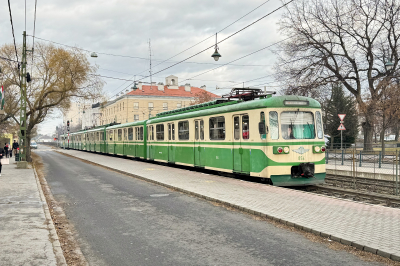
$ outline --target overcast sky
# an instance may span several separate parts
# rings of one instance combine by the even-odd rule
[[[208,47],[215,43],[215,36],[166,62],[160,63],[223,29],[217,38],[221,40],[281,6],[282,2],[278,0],[271,0],[244,18],[225,29],[230,24],[266,1],[264,0],[249,0],[245,1],[233,0],[218,1],[204,0],[200,1],[190,0],[139,0],[133,1],[37,0],[36,37],[96,52],[100,56],[89,60],[99,66],[99,75],[124,79],[143,78],[139,75],[149,76],[149,39],[151,39],[153,74]],[[228,81],[242,82],[270,75],[275,58],[270,48],[208,73],[195,77],[197,75],[251,53],[283,39],[279,34],[277,23],[284,9],[282,9],[218,45],[221,58],[217,63],[211,58],[212,48],[188,60],[188,62],[177,65],[153,76],[153,81],[164,82],[167,75],[177,75],[181,86],[187,83],[197,87],[206,85],[208,90],[220,95],[227,93],[231,89],[215,89],[235,84]],[[25,0],[10,0],[16,43],[22,43],[22,33],[25,28]],[[0,28],[1,44],[13,42],[11,26],[7,0],[2,0],[0,11]],[[110,97],[129,87],[130,82],[105,78],[104,93]],[[26,0],[26,30],[28,35],[33,35],[34,7],[35,0]],[[46,134],[54,132],[56,124],[62,121],[59,115],[39,126],[39,132]],[[245,87],[264,83],[268,86],[277,86],[271,76],[245,83]],[[144,59],[105,55],[101,53],[144,58]],[[27,40],[29,50],[32,45],[32,37]],[[268,87],[269,90],[277,90],[277,87]],[[147,78],[142,81],[149,82],[151,78]],[[44,42],[36,38],[35,42]]]

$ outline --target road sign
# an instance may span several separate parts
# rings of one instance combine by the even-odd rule
[[[340,130],[346,130],[343,124],[340,124],[339,128],[337,129]]]
[[[338,114],[339,117],[341,121],[343,121],[346,115],[347,114]]]

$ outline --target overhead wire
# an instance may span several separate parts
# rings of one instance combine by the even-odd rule
[[[19,62],[17,50],[16,45],[14,30],[12,18],[12,14],[11,9],[10,0],[8,0],[8,5],[9,9],[10,19],[12,29],[12,33],[14,42],[14,46],[16,55],[17,62]]]
[[[217,42],[216,44],[219,44],[225,41],[239,33],[253,25],[261,20],[266,17],[276,12],[289,4],[295,0],[290,0],[290,1],[277,8],[265,15],[251,23],[237,31]],[[160,70],[152,74],[157,74],[177,65],[188,60],[189,59],[194,57],[215,46],[213,45],[204,49],[199,52],[184,59],[170,66]],[[142,80],[150,76],[146,76],[146,77],[136,80],[137,81],[138,81]],[[123,89],[124,90],[128,87],[132,85],[132,83],[131,82],[128,86]],[[235,61],[230,61],[233,62],[238,60],[233,60]],[[287,37],[285,40],[288,39]],[[223,66],[227,64],[222,65]],[[117,93],[118,94],[121,92]]]
[[[205,39],[180,52],[160,63],[154,66],[155,67],[177,56],[185,52],[198,45],[215,36],[215,34],[213,34]],[[218,33],[219,33],[228,28],[240,20],[253,12],[271,0],[268,0],[266,1],[252,10],[241,17],[225,27],[217,32]],[[148,70],[146,70],[139,73],[140,74],[146,71]]]

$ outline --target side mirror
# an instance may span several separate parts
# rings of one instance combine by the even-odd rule
[[[259,134],[264,135],[262,134],[266,134],[266,127],[264,122],[259,122]]]

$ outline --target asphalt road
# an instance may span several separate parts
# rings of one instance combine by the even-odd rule
[[[166,265],[181,266],[196,265],[366,265],[380,265],[364,262],[355,256],[343,251],[334,251],[320,244],[312,242],[300,234],[276,227],[268,222],[257,220],[248,215],[228,210],[205,201],[156,185],[85,163],[79,160],[62,155],[41,147],[35,152],[42,157],[45,167],[47,181],[56,200],[64,203],[66,215],[76,228],[83,253],[91,265],[152,265],[157,266]]]

